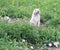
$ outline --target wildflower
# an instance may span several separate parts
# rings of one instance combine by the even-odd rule
[[[52,43],[51,43],[48,44],[50,48],[52,45]]]
[[[55,42],[53,43],[55,47],[58,47],[59,43],[60,42]]]
[[[4,20],[9,20],[10,19],[9,16],[4,16]]]
[[[29,47],[32,49],[34,49],[34,47],[32,46]]]
[[[22,39],[22,42],[25,42],[25,39]]]

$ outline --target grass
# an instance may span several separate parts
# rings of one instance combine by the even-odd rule
[[[47,39],[49,37],[49,43],[52,40],[54,41],[54,40],[59,40],[60,41],[60,0],[0,0],[0,17],[4,17],[6,15],[9,16],[10,18],[23,18],[24,19],[24,18],[30,19],[31,18],[31,15],[34,9],[36,8],[39,8],[41,12],[40,16],[41,15],[41,22],[44,23],[44,25],[46,25],[46,27],[44,28],[44,30],[40,30],[40,28],[39,28],[39,32],[37,32],[37,29],[35,29],[35,27],[34,28],[31,26],[29,27],[28,24],[23,22],[23,24],[22,23],[20,24],[20,23],[15,23],[12,25],[12,24],[8,24],[4,21],[2,22],[0,21],[0,29],[1,31],[0,32],[1,35],[0,35],[0,39],[1,39],[1,37],[4,37],[6,32],[13,35],[14,37],[13,37],[10,35],[14,41],[14,38],[16,36],[18,39],[20,39],[20,36],[19,35],[20,35],[20,33],[27,33],[28,32],[29,34],[28,35],[30,35],[30,36],[27,37],[24,37],[25,36],[25,34],[23,34],[24,36],[21,37],[26,38],[30,41],[32,39],[36,40],[38,42],[39,40],[42,41],[42,40],[40,40],[40,38],[36,38],[39,37],[40,34],[42,39],[43,39],[43,43],[45,41],[45,38]],[[6,45],[7,47],[10,46],[11,47],[10,43],[9,43],[9,41],[8,41],[9,45],[8,46]],[[13,49],[10,49],[13,50],[16,47],[17,50],[16,44],[15,47],[13,47]],[[54,36],[56,36],[57,33],[57,37],[56,37],[57,39],[54,38]],[[3,45],[3,47],[0,48],[4,48],[5,45]],[[17,32],[18,36],[15,35]],[[41,33],[37,35],[36,33]],[[59,50],[60,48],[57,49],[55,50]],[[7,42],[3,42],[3,44]],[[44,37],[44,38],[42,38],[42,37]],[[34,39],[35,37],[36,39]],[[36,39],[38,39],[38,40],[36,40]],[[9,26],[11,26],[9,27]],[[23,27],[23,26],[25,26]],[[17,28],[17,27],[19,27]],[[12,29],[10,30],[10,29]],[[27,31],[26,30],[27,29]],[[29,30],[29,29],[31,29]],[[34,29],[32,30],[32,29]],[[36,32],[34,33],[34,32]],[[31,35],[33,35],[31,36]],[[30,43],[28,42],[28,43]],[[8,29],[9,28],[9,29]],[[25,28],[26,28],[26,29]],[[32,34],[33,33],[33,34]],[[13,34],[14,34],[14,35]],[[44,36],[43,36],[44,35]],[[49,35],[49,36],[48,36]],[[50,36],[51,35],[51,36]],[[49,36],[50,36],[50,37]],[[47,38],[46,38],[47,37]],[[4,39],[4,38],[3,39]],[[52,38],[52,39],[51,39]],[[13,42],[13,41],[12,41]],[[32,42],[32,41],[31,41]],[[0,42],[1,43],[1,42]],[[14,45],[14,44],[13,44]],[[5,47],[6,48],[6,47]],[[2,50],[2,49],[1,50]],[[4,50],[5,50],[5,49]]]
[[[59,9],[60,5],[59,1],[60,2],[59,0],[51,0],[53,1],[49,0],[21,0],[23,1],[19,0],[7,0],[3,1],[5,0],[0,0],[0,16],[4,17],[6,15],[12,18],[19,18],[17,17],[22,18],[28,17],[26,18],[31,18],[31,15],[33,11],[35,8],[39,8],[41,12],[41,22],[42,22],[48,25],[49,26],[57,26],[60,27],[57,25],[60,25],[59,22],[60,24],[60,7]]]

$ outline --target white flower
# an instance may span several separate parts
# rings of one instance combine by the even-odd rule
[[[32,46],[29,47],[32,49],[34,49],[34,47]]]
[[[9,17],[6,18],[9,19]]]
[[[4,16],[4,20],[9,20],[10,19],[9,16]]]
[[[25,39],[22,39],[22,42],[25,42]]]
[[[52,45],[52,43],[51,43],[48,44],[50,48]]]
[[[60,42],[54,42],[54,46],[58,47],[59,43]]]

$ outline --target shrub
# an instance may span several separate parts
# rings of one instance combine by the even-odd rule
[[[11,39],[7,38],[7,36],[3,38],[0,38],[0,50],[29,50],[28,45],[27,47],[27,42],[23,43],[21,41],[17,42],[15,38],[13,41]]]
[[[0,28],[2,31],[4,31],[2,35],[5,35],[6,32],[10,38],[10,39],[15,39],[16,38],[17,40],[20,40],[22,38],[22,39],[26,39],[29,43],[36,44],[38,43],[44,44],[44,43],[49,43],[49,42],[59,41],[60,40],[60,37],[59,36],[60,36],[60,32],[59,31],[57,31],[57,29],[53,27],[52,29],[51,27],[45,27],[45,28],[39,27],[39,28],[35,27],[35,26],[31,25],[28,22],[15,22],[15,23],[12,23],[10,24],[10,23],[6,22],[5,21],[3,22],[3,21],[0,21],[1,24],[0,24],[0,27],[2,27]],[[0,33],[1,34],[2,32]],[[3,26],[5,26],[3,27]],[[5,23],[5,24],[4,23]],[[1,28],[2,28],[2,29]],[[59,35],[59,36],[58,35]],[[3,37],[3,36],[2,37]]]

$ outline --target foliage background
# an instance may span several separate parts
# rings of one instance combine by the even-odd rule
[[[43,27],[36,28],[35,26],[29,25],[29,20],[27,24],[27,22],[23,22],[19,23],[21,22],[16,22],[12,24],[10,24],[6,21],[2,20],[0,20],[0,38],[1,39],[2,38],[3,38],[2,40],[1,42],[1,40],[0,41],[0,43],[1,43],[2,42],[1,47],[1,50],[4,49],[5,49],[6,42],[7,41],[5,38],[4,39],[5,36],[7,32],[7,36],[6,37],[9,37],[8,39],[14,40],[15,38],[17,43],[17,40],[19,43],[19,40],[23,39],[23,38],[27,40],[27,42],[35,45],[37,44],[38,46],[38,43],[41,47],[42,44],[49,43],[51,42],[52,43],[55,41],[60,41],[60,0],[0,0],[0,17],[9,16],[11,18],[24,18],[22,19],[26,18],[30,19],[31,17],[31,15],[33,11],[35,8],[39,8],[41,12],[40,16],[41,14],[41,22],[45,25],[47,26],[43,28]],[[9,46],[11,46],[10,43],[9,42],[11,41],[9,41],[6,43],[9,43],[8,47]],[[14,44],[14,48],[16,47]],[[2,46],[3,46],[5,46],[3,48]],[[3,41],[4,40],[6,40],[6,41],[5,41]],[[13,49],[9,49],[12,50],[13,50]],[[5,44],[5,45],[4,45],[3,44]]]

